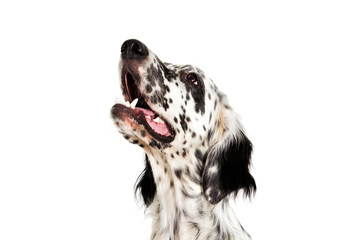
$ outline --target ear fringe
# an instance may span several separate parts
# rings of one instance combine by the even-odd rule
[[[231,150],[236,154],[233,156],[233,153],[230,153],[230,157],[231,156],[235,157],[240,160],[233,165],[234,168],[241,168],[241,171],[235,171],[238,175],[233,178],[238,184],[238,188],[235,189],[233,193],[236,198],[240,190],[243,190],[243,197],[250,199],[255,195],[257,188],[256,183],[253,177],[250,173],[251,161],[251,155],[253,147],[252,143],[242,131],[240,131],[239,135],[237,140],[232,142],[232,144],[229,144],[235,147]]]
[[[252,144],[241,130],[240,133],[235,137],[234,135],[230,136],[224,141],[213,146],[207,157],[203,177],[203,190],[208,201],[213,204],[217,203],[227,196],[232,194],[236,197],[241,190],[243,190],[243,195],[249,198],[256,192],[256,183],[249,171],[250,161],[252,149]]]
[[[145,163],[145,168],[142,172],[137,179],[135,186],[135,194],[137,197],[138,193],[142,196],[144,203],[147,207],[153,202],[156,191],[156,186],[153,175],[152,169],[148,159],[148,156],[146,154]]]

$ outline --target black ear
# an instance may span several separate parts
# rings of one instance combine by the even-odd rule
[[[256,190],[256,184],[254,179],[250,173],[249,170],[252,148],[252,144],[241,130],[239,134],[227,136],[227,139],[220,141],[212,147],[207,156],[203,173],[203,191],[208,201],[213,204],[216,204],[228,195],[233,193],[235,197],[242,188],[245,196],[250,197]]]
[[[135,187],[135,193],[140,192],[141,196],[142,194],[143,200],[144,202],[147,207],[152,203],[156,192],[156,185],[154,180],[153,175],[152,169],[147,156],[146,154],[145,163],[145,168],[138,178]]]

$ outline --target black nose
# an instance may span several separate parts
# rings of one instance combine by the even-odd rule
[[[148,48],[141,42],[135,39],[131,39],[124,42],[121,47],[121,54],[123,58],[136,59],[143,59],[147,57],[149,53],[148,50]]]

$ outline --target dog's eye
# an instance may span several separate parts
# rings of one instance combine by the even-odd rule
[[[198,85],[198,79],[196,75],[194,74],[189,74],[186,76],[186,80],[194,84],[194,85]]]

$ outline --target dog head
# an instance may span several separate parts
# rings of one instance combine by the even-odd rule
[[[121,50],[120,72],[121,78],[121,87],[124,100],[112,107],[111,114],[118,129],[127,140],[142,147],[146,152],[159,151],[185,159],[191,155],[198,159],[196,179],[200,179],[204,194],[208,201],[215,204],[231,193],[236,193],[242,188],[248,196],[256,189],[253,177],[249,173],[250,158],[252,149],[252,144],[245,135],[236,115],[229,105],[225,95],[221,93],[213,82],[199,68],[189,65],[176,65],[160,61],[158,57],[140,41],[132,39],[123,43]],[[152,170],[147,160],[147,167],[138,187],[145,192],[155,192],[155,188],[149,186],[155,184],[152,177]],[[184,163],[179,163],[180,168],[187,165],[185,160]],[[147,204],[149,199],[144,198]]]

